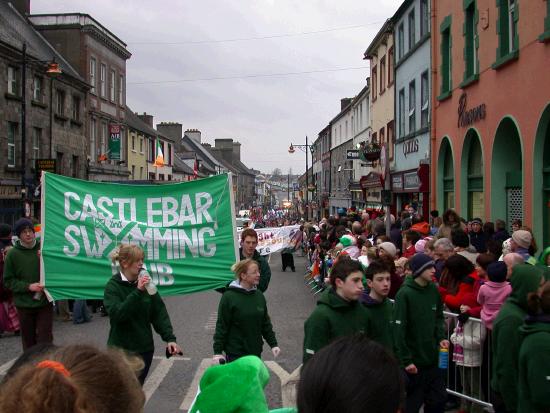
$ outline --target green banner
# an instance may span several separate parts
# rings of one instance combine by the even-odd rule
[[[108,158],[112,160],[121,160],[121,125],[111,124],[109,126],[109,143]]]
[[[109,255],[119,243],[129,243],[141,246],[145,253],[145,265],[162,295],[179,295],[221,287],[234,277],[229,267],[238,259],[233,193],[230,186],[231,176],[226,174],[189,182],[157,185],[138,185],[89,182],[44,172],[42,179],[42,204],[41,275],[48,294],[54,299],[82,298],[101,299],[105,285],[117,268],[112,267]]]

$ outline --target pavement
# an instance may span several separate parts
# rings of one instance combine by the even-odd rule
[[[155,333],[155,356],[144,389],[147,399],[144,411],[148,413],[187,411],[196,393],[197,385],[205,369],[211,364],[212,350],[212,338],[214,331],[220,294],[214,291],[210,291],[183,296],[164,298],[179,343],[183,348],[184,356],[167,359],[164,356],[165,345]],[[266,395],[270,409],[288,406],[292,402],[296,375],[302,359],[303,323],[315,306],[316,300],[304,284],[305,257],[295,256],[296,272],[282,272],[280,254],[275,253],[270,258],[272,277],[269,287],[265,294],[269,311],[281,351],[280,355],[275,361],[268,346],[264,345],[263,359],[270,370],[271,378],[266,388]],[[91,323],[76,325],[69,322],[54,321],[54,342],[58,345],[81,343],[91,344],[102,348],[106,347],[109,328],[108,318],[95,313]],[[0,339],[0,378],[7,370],[11,364],[21,353],[20,337],[5,336]]]

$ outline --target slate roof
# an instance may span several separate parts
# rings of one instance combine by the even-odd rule
[[[137,116],[132,110],[132,109],[127,106],[126,105],[125,120],[129,127],[143,133],[144,134],[152,137],[156,137],[158,133],[155,129],[150,126]]]

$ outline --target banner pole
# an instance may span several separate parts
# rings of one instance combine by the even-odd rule
[[[229,189],[231,209],[232,220],[233,232],[233,239],[237,241],[236,211],[235,206],[233,189],[232,182],[232,174],[230,171],[227,175],[227,184]],[[235,262],[238,262],[240,258],[239,251],[239,241],[235,242],[234,241]]]

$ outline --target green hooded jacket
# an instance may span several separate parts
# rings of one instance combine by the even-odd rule
[[[445,338],[443,307],[441,297],[435,284],[431,282],[426,286],[421,286],[409,275],[396,295],[394,307],[394,345],[396,355],[402,367],[413,364],[418,368],[432,367],[437,366],[438,362],[440,341]]]
[[[40,282],[40,258],[38,254],[41,244],[37,241],[32,249],[22,246],[18,240],[12,249],[6,255],[4,266],[4,282],[7,288],[13,292],[15,306],[21,308],[38,308],[46,306],[48,302],[44,293],[38,301],[33,299],[34,292],[28,289],[30,284]]]
[[[347,301],[341,297],[330,287],[322,293],[316,307],[304,325],[303,361],[306,362],[318,351],[336,338],[357,333],[363,333],[370,337],[372,327],[368,312],[358,301]]]
[[[252,258],[252,259],[257,262],[259,267],[260,273],[260,280],[258,285],[258,289],[263,293],[267,290],[270,280],[271,276],[271,270],[269,265],[265,257],[260,255],[256,249]],[[240,260],[244,260],[245,258],[242,252],[242,246],[239,251],[240,256]],[[223,291],[218,292],[224,292]]]
[[[136,353],[144,353],[154,350],[154,343],[152,334],[151,325],[165,342],[175,342],[176,338],[164,303],[159,294],[150,295],[145,291],[137,290],[137,282],[122,281],[120,273],[112,276],[106,285],[104,293],[104,305],[108,313],[110,322],[110,328],[108,340],[108,345]]]
[[[548,248],[544,249],[539,258],[539,263],[544,266],[546,267],[548,266],[546,262],[547,258],[550,254],[550,247],[546,247]]]
[[[380,302],[371,298],[371,297],[367,295],[362,302],[368,312],[371,323],[371,338],[384,346],[388,351],[393,352],[393,302],[387,298]]]
[[[528,319],[520,329],[523,340],[520,348],[518,365],[519,369],[518,402],[518,413],[531,413],[546,412],[550,411],[550,316],[545,314],[544,319],[536,317]]]
[[[222,352],[235,356],[253,355],[260,357],[262,352],[263,344],[262,336],[271,348],[276,347],[277,342],[267,308],[265,297],[259,289],[247,290],[242,287],[234,280],[223,294],[218,307],[218,316],[214,338],[213,348],[214,354],[222,354]]]
[[[511,278],[512,292],[501,308],[493,324],[492,341],[492,356],[493,360],[491,386],[502,398],[507,409],[514,412],[517,408],[518,396],[517,378],[518,374],[518,360],[521,338],[518,330],[523,324],[527,311],[527,295],[538,290],[542,276],[541,267],[527,264],[519,264],[514,267]]]

